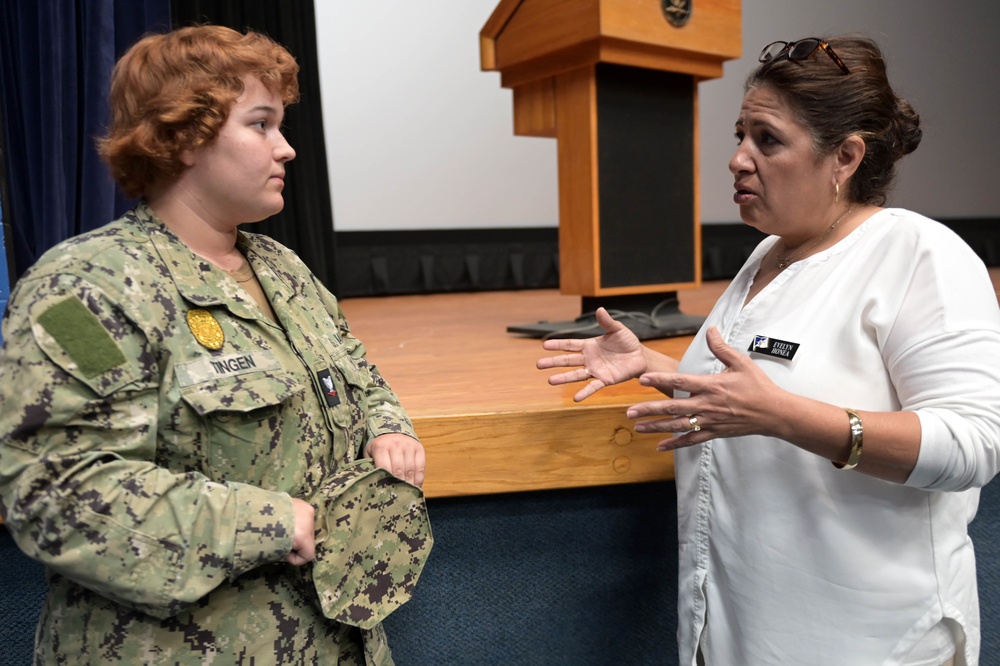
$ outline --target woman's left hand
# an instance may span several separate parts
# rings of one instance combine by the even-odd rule
[[[372,458],[375,465],[388,471],[397,477],[417,486],[422,486],[425,476],[426,462],[424,448],[420,442],[406,435],[393,433],[376,436],[366,447],[366,455]]]
[[[713,375],[694,375],[671,373],[647,373],[638,378],[641,384],[653,387],[669,395],[677,395],[676,391],[687,392],[691,397],[643,402],[630,407],[626,413],[629,419],[644,419],[635,425],[636,432],[685,433],[662,441],[657,446],[658,450],[674,450],[720,437],[731,437],[752,434],[765,434],[765,424],[773,421],[771,416],[783,400],[784,394],[749,357],[726,344],[717,329],[713,327],[706,332],[709,349],[727,368],[722,373]]]

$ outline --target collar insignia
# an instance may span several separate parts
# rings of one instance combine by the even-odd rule
[[[340,404],[341,400],[338,392],[335,386],[329,369],[325,369],[317,372],[317,377],[322,385],[324,396],[329,407],[335,407]]]

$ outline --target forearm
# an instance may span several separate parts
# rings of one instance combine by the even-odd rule
[[[679,366],[679,360],[649,348],[643,344],[642,349],[643,357],[645,361],[646,370],[641,374],[650,373],[677,373]],[[665,395],[669,397],[674,397],[673,391],[660,386],[658,389]]]
[[[847,462],[851,452],[851,438],[850,417],[843,407],[783,392],[783,396],[767,402],[766,414],[761,424],[762,434],[778,437],[814,454],[835,462]],[[904,483],[915,467],[920,450],[921,434],[920,422],[914,411],[872,412],[856,410],[863,427],[863,443],[862,454],[854,471],[897,483]]]
[[[124,460],[115,455],[95,453],[30,460],[9,446],[2,454],[6,473],[21,468],[2,485],[2,498],[7,516],[7,525],[21,548],[30,556],[77,583],[140,611],[162,617],[177,613],[227,580],[262,564],[279,560],[291,550],[293,520],[289,496],[241,484],[214,484],[197,473],[173,474],[150,463]]]
[[[647,346],[643,345],[642,352],[646,365],[646,372],[674,373],[677,372],[679,365],[679,360],[675,358],[652,349]]]

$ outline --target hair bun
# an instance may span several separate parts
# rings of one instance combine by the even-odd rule
[[[895,152],[895,158],[898,159],[913,152],[920,144],[922,137],[922,131],[920,127],[920,117],[907,100],[897,96],[895,120],[893,128],[895,134],[893,145]]]

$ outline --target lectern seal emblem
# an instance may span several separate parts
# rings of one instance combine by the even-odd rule
[[[683,27],[691,17],[693,0],[661,0],[663,11],[668,21],[675,27]]]

